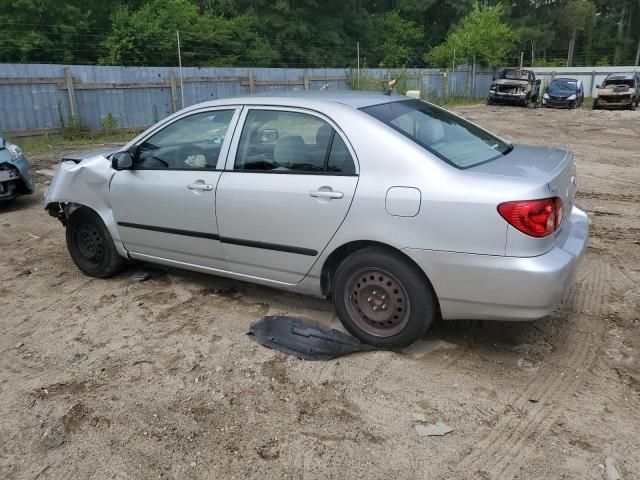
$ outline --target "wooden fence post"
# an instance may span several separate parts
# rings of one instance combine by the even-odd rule
[[[306,69],[304,72],[303,83],[304,81],[304,90],[307,91],[310,89],[309,77],[308,72]]]
[[[169,75],[170,86],[171,90],[171,103],[172,113],[175,113],[177,110],[177,84],[176,80],[175,73],[172,69]]]
[[[444,76],[445,84],[445,98],[448,98],[449,96],[449,77],[448,73],[449,71],[448,67],[447,67],[443,75]]]
[[[591,75],[590,88],[589,93],[589,97],[594,97],[593,92],[595,80],[596,71],[592,71]]]
[[[249,89],[250,93],[254,94],[256,89],[255,86],[255,74],[253,69],[249,69]]]
[[[64,70],[66,82],[69,98],[69,102],[71,117],[77,119],[78,115],[77,102],[73,80],[73,79],[70,67],[65,67]]]

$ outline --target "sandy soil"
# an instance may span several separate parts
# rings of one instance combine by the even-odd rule
[[[327,479],[599,479],[606,478],[604,460],[610,455],[624,480],[640,478],[640,174],[640,112],[556,111],[481,106],[457,109],[461,113],[512,141],[571,148],[577,155],[579,188],[578,202],[588,209],[592,222],[589,249],[563,306],[549,319],[533,323],[445,322],[434,327],[424,339],[405,351],[358,354],[328,362],[304,362],[261,347],[244,337],[251,323],[266,314],[287,313],[335,326],[339,325],[330,303],[217,278],[139,265],[110,280],[94,280],[79,273],[66,252],[63,227],[40,208],[46,174],[38,174],[38,194],[0,207],[0,440],[0,479],[252,478]],[[444,421],[454,431],[442,437],[418,437],[415,424]],[[35,169],[53,168],[62,150],[34,157]],[[129,276],[141,267],[153,276],[141,284]],[[18,276],[27,267],[32,274]]]

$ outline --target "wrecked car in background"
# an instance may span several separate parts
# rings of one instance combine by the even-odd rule
[[[81,272],[101,279],[118,273],[129,258],[242,280],[331,299],[345,328],[364,343],[390,348],[407,345],[422,337],[436,316],[449,319],[537,320],[551,313],[564,295],[585,249],[588,235],[588,216],[575,204],[576,168],[573,154],[565,150],[512,144],[435,105],[402,96],[354,92],[323,92],[281,96],[269,95],[221,99],[188,107],[159,122],[111,155],[62,162],[45,196],[44,208],[65,225],[68,251]]]
[[[630,72],[632,73],[616,73],[608,75],[604,80],[602,84],[597,86],[597,96],[593,104],[593,109],[616,108],[627,108],[633,110],[640,104],[640,73]]]
[[[25,195],[33,193],[34,189],[34,184],[29,162],[19,147],[0,136],[0,201],[12,200],[21,195]]]
[[[541,81],[535,77],[534,72],[529,70],[513,69],[505,69],[496,78],[495,75],[491,85],[487,101],[488,105],[501,103],[506,104],[512,104],[525,106],[534,105],[538,102],[539,93]]]
[[[581,105],[584,99],[584,90],[582,81],[570,78],[555,78],[545,90],[542,102],[543,107],[560,108],[567,108],[574,109]]]

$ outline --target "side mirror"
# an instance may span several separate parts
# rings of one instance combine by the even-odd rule
[[[133,157],[131,153],[126,151],[115,153],[112,157],[112,168],[117,171],[125,170],[133,168]]]
[[[260,143],[268,143],[273,142],[279,139],[279,131],[276,129],[270,128],[272,129],[265,129],[263,130],[259,133],[259,137]]]
[[[535,82],[536,85],[539,86],[541,85],[541,80],[539,79],[538,78]]]

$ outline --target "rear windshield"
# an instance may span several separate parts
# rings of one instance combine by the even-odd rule
[[[476,126],[438,107],[419,100],[406,100],[362,108],[361,110],[379,120],[402,134],[448,163],[460,169],[469,168],[496,159],[508,153],[511,149],[510,145]]]

